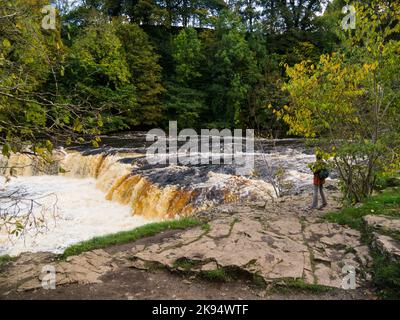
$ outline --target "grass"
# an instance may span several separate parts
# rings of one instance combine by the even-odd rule
[[[182,218],[180,219],[148,224],[137,228],[130,231],[126,231],[94,238],[68,247],[60,257],[60,258],[64,259],[70,256],[77,255],[83,252],[89,251],[91,250],[105,248],[114,245],[123,244],[135,241],[142,238],[152,236],[166,230],[170,230],[185,229],[203,224],[199,220],[191,218]]]
[[[0,269],[2,268],[8,263],[14,260],[14,258],[8,255],[2,255],[4,256],[0,256]]]
[[[328,221],[346,225],[358,230],[362,231],[364,226],[362,218],[367,215],[383,215],[400,218],[400,187],[394,187],[396,188],[389,189],[369,198],[359,207],[349,207],[344,209],[337,213],[328,213],[325,217]]]
[[[333,290],[333,288],[321,285],[315,284],[311,284],[305,283],[303,279],[287,279],[277,282],[275,282],[272,290],[278,291],[281,292],[286,292],[295,290],[296,291],[306,292],[317,293],[322,293],[327,292]]]
[[[382,298],[387,299],[400,299],[400,261],[393,261],[388,257],[382,254],[376,249],[371,249],[371,255],[373,259],[373,279],[374,283],[379,290],[379,294]]]
[[[200,276],[205,279],[207,280],[221,282],[227,282],[231,280],[232,279],[228,272],[223,268],[218,268],[218,269],[207,271],[201,271]]]
[[[194,267],[200,264],[200,262],[192,260],[185,258],[180,258],[174,262],[173,267],[176,269],[180,268],[184,270],[185,271],[189,271]]]
[[[377,179],[375,189],[378,190],[384,190],[393,187],[399,187],[400,185],[400,176],[396,176],[398,177],[381,177]]]
[[[265,281],[260,275],[256,274],[251,274],[236,267],[219,267],[213,270],[201,271],[198,274],[199,277],[206,280],[216,282],[228,282],[232,281],[236,279],[251,279],[252,283],[260,287],[265,287]],[[199,267],[208,263],[212,261],[211,259],[199,261],[186,258],[180,258],[173,263],[173,268],[182,270],[186,272],[191,272],[193,268]]]
[[[214,270],[200,271],[199,276],[204,279],[211,281],[226,282],[232,280],[232,276],[229,273],[225,268],[218,268]],[[196,261],[186,258],[180,258],[174,262],[173,267],[176,269],[181,269],[185,271],[186,272],[190,272],[192,268],[202,265],[207,263],[207,261]]]
[[[330,213],[324,217],[329,221],[345,225],[361,231],[363,240],[370,248],[371,257],[373,258],[373,264],[369,271],[372,275],[372,281],[379,291],[379,295],[383,298],[388,299],[400,299],[400,261],[395,261],[373,247],[373,237],[372,233],[374,229],[365,225],[362,219],[365,215],[382,215],[400,218],[400,187],[394,187],[382,191],[366,200],[364,203],[357,207],[353,207],[345,208],[339,212],[335,213]],[[400,233],[395,231],[391,231],[383,229],[378,229],[379,233],[388,235],[395,239],[400,241]]]
[[[210,231],[211,227],[209,223],[204,223],[202,226],[202,230],[203,230],[208,233]]]

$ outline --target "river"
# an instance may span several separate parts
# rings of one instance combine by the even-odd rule
[[[62,253],[69,245],[98,236],[132,229],[151,222],[191,215],[198,211],[226,202],[267,201],[276,196],[271,179],[279,183],[281,194],[296,194],[309,191],[313,177],[306,165],[315,160],[310,149],[305,147],[302,140],[276,140],[256,139],[254,154],[254,172],[248,176],[238,176],[235,172],[235,164],[225,165],[149,165],[144,155],[148,146],[143,133],[125,133],[119,135],[103,137],[100,149],[76,148],[58,153],[57,167],[44,165],[35,159],[22,155],[14,155],[9,159],[2,159],[0,165],[3,169],[0,183],[1,187],[0,214],[17,217],[26,226],[20,234],[9,235],[12,228],[7,230],[4,226],[0,229],[0,255],[6,254],[15,255],[25,251],[35,252],[44,251]],[[6,195],[20,194],[22,199],[17,205],[11,206],[12,202]],[[29,219],[26,214],[30,208],[33,214]],[[15,176],[11,175],[10,166]]]

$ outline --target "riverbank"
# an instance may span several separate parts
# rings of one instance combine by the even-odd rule
[[[218,206],[211,210],[199,213],[197,217],[208,223],[181,230],[165,230],[153,236],[126,243],[86,252],[60,260],[58,256],[50,254],[26,254],[11,262],[4,268],[0,280],[1,299],[97,299],[188,299],[276,299],[280,298],[295,299],[376,299],[375,294],[363,272],[357,272],[357,288],[353,290],[342,290],[342,262],[353,263],[358,271],[364,270],[371,260],[367,248],[361,242],[361,235],[358,231],[325,221],[322,217],[328,212],[338,210],[338,204],[333,200],[325,211],[307,211],[309,196],[292,196],[282,198],[267,206],[263,203],[236,204]],[[47,264],[54,265],[57,271],[57,290],[42,290],[40,269]],[[352,244],[357,253],[349,250],[343,243]]]
[[[378,292],[381,297],[389,299],[400,299],[400,187],[392,187],[380,192],[368,199],[362,204],[356,207],[345,208],[339,212],[327,214],[326,218],[328,221],[351,227],[361,232],[363,243],[369,247],[373,262],[370,269],[372,284],[378,288]]]

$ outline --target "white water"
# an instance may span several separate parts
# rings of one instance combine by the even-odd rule
[[[187,202],[187,194],[179,192],[173,184],[159,187],[148,182],[145,178],[133,176],[126,180],[122,180],[130,171],[130,165],[118,162],[119,156],[110,156],[105,159],[100,155],[84,156],[78,153],[70,153],[62,161],[62,166],[66,171],[68,176],[30,176],[34,173],[32,159],[18,155],[11,158],[7,167],[22,167],[17,173],[20,177],[12,179],[6,186],[6,190],[1,190],[0,195],[7,196],[14,190],[25,192],[25,197],[36,199],[41,205],[34,208],[35,217],[44,216],[45,224],[26,228],[23,236],[10,236],[0,224],[0,255],[5,254],[15,255],[27,251],[32,252],[47,251],[60,253],[72,244],[99,236],[132,229],[153,221],[143,216],[165,218],[179,216]],[[284,168],[285,189],[294,192],[312,191],[312,175],[306,164],[314,162],[314,156],[286,147],[264,155],[255,154],[255,168],[259,178],[250,179],[221,172],[208,172],[206,180],[193,181],[193,187],[198,190],[203,189],[193,205],[199,210],[213,205],[217,199],[209,199],[214,189],[223,192],[214,196],[225,201],[237,201],[241,199],[263,199],[268,201],[273,193],[272,186],[263,179],[267,170],[266,163],[275,169]],[[171,166],[166,169],[176,180],[183,167]],[[0,215],[2,215],[7,201],[0,198]],[[4,183],[4,178],[0,176],[0,190]],[[176,210],[169,212],[171,202]],[[132,216],[132,211],[137,212],[138,216]],[[163,169],[154,168],[154,173]],[[130,203],[123,206],[119,203]],[[4,176],[10,176],[9,171]]]
[[[44,251],[48,252],[61,253],[70,245],[99,236],[132,229],[154,221],[138,216],[132,216],[132,209],[128,206],[121,205],[115,202],[107,201],[103,192],[97,189],[95,179],[89,178],[83,179],[58,176],[37,176],[33,177],[23,177],[13,178],[6,186],[5,191],[20,190],[25,190],[28,197],[37,199],[41,206],[36,206],[34,210],[39,217],[43,214],[46,223],[36,228],[28,228],[26,233],[22,236],[9,236],[4,229],[0,231],[0,254],[17,255],[22,252],[37,252]],[[4,186],[4,178],[0,179],[0,186]],[[4,203],[0,203],[0,208],[4,208]]]

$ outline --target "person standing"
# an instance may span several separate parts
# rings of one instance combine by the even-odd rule
[[[318,206],[318,199],[320,194],[322,202],[321,209],[327,206],[327,201],[325,196],[324,189],[325,179],[329,176],[329,172],[327,166],[327,165],[320,154],[316,154],[316,162],[310,165],[310,169],[312,170],[313,174],[313,188],[314,186],[313,195],[313,200],[312,204],[311,209],[316,209]]]

